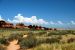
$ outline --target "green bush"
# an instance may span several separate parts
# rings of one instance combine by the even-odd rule
[[[39,32],[35,35],[42,35],[48,33],[45,31],[40,31],[42,32]]]
[[[54,38],[47,38],[45,39],[40,39],[42,40],[38,39],[37,41],[37,45],[45,43],[50,44],[55,43],[59,43],[60,41],[60,39]]]
[[[48,36],[55,35],[64,35],[69,34],[67,30],[62,30],[60,31],[53,31],[49,33],[48,32]]]
[[[70,38],[70,40],[69,38],[67,42],[70,43],[75,41],[75,38]]]
[[[50,38],[52,39],[48,38],[46,39],[46,43],[51,43],[49,44],[54,43],[59,43],[61,41],[59,39],[55,38]]]
[[[70,34],[71,34],[75,35],[75,31],[73,30],[70,30],[66,31]]]
[[[24,38],[20,40],[22,41],[19,41],[19,43],[22,49],[31,48],[36,46],[37,40],[33,37],[29,37],[31,38]]]
[[[17,34],[11,34],[8,39],[10,41],[11,41],[15,39],[19,39],[23,37],[23,35],[21,34],[15,33]]]
[[[0,44],[7,45],[9,44],[7,39],[3,38],[0,38]]]
[[[60,40],[62,39],[62,36],[60,35],[56,38]]]

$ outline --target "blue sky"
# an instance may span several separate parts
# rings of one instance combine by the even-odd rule
[[[31,24],[29,23],[34,24],[34,23],[37,24],[48,27],[63,28],[70,28],[74,29],[75,27],[75,0],[0,0],[0,14],[2,18],[10,22],[14,21],[13,22],[15,21],[13,20],[19,21],[19,18],[22,19],[19,17],[21,16],[23,19],[24,17],[23,21],[21,20],[20,21],[26,23],[27,24]],[[37,22],[41,22],[39,21],[44,22],[40,24],[40,23]],[[15,19],[16,17],[14,16],[17,16],[17,19]],[[34,20],[31,19],[32,18],[34,18]],[[30,19],[32,20],[30,23]],[[18,17],[19,14],[21,15],[19,16]],[[25,22],[24,20],[25,19]],[[43,20],[40,20],[41,19]]]

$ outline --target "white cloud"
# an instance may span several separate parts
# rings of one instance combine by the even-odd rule
[[[52,22],[54,21],[52,21],[48,22],[43,19],[37,19],[37,17],[36,16],[26,17],[25,17],[20,14],[19,14],[16,16],[11,20],[10,21],[9,17],[7,21],[13,23],[24,23],[29,24],[42,25],[51,25],[49,24],[56,25],[62,25],[65,24],[61,21]],[[71,21],[68,23],[64,23],[66,24],[70,24],[75,25],[75,21]],[[0,14],[0,20],[4,20],[1,16]]]
[[[61,24],[59,25],[65,24],[61,21],[57,21],[57,22],[50,21],[50,24],[55,25]]]
[[[65,24],[61,21],[57,21],[58,24]]]
[[[50,21],[50,24],[57,24],[52,21]]]
[[[71,24],[75,25],[75,22],[73,21],[71,21]]]
[[[41,23],[39,24],[50,24],[42,19],[39,19],[38,22],[40,23],[37,24]]]
[[[36,24],[40,24],[40,25],[44,24],[48,24],[49,23],[42,19],[37,19],[37,17],[35,16],[30,17],[30,18],[22,16],[23,15],[19,14],[13,18],[13,20],[8,19],[9,22],[16,23],[21,23],[19,22],[23,23],[27,23]]]
[[[5,19],[2,19],[1,14],[0,16],[0,20],[3,20]]]

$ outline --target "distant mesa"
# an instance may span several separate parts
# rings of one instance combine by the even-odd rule
[[[11,29],[15,28],[14,29],[20,28],[19,29],[25,28],[29,29],[42,30],[58,30],[55,28],[48,28],[40,26],[34,25],[29,25],[27,26],[22,23],[17,23],[15,26],[13,23],[7,22],[3,20],[0,20],[0,28],[13,28]]]

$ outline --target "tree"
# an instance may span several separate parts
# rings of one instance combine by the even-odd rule
[[[57,30],[55,27],[54,30]]]
[[[0,23],[0,27],[3,27],[1,26],[5,24],[5,21],[1,20]]]
[[[31,29],[32,27],[32,25],[30,25],[27,27]]]
[[[44,27],[44,30],[48,30],[49,28]]]
[[[49,30],[52,30],[52,28],[49,28]]]
[[[36,29],[40,28],[36,25],[35,28]]]
[[[43,27],[39,26],[39,30],[40,29]]]
[[[35,29],[35,25],[33,25],[32,28]]]

